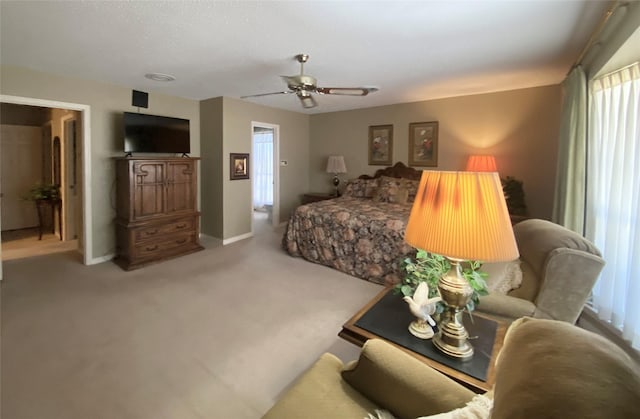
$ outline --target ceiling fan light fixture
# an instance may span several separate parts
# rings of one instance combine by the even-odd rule
[[[318,105],[312,94],[335,95],[358,96],[366,96],[370,93],[378,91],[378,87],[317,87],[317,78],[304,73],[304,63],[306,63],[309,57],[307,54],[299,54],[294,57],[300,64],[300,74],[291,76],[280,76],[286,84],[289,90],[285,91],[242,96],[241,98],[259,97],[264,96],[282,94],[295,93],[298,97],[304,109],[314,108]]]
[[[303,108],[308,109],[308,108],[312,108],[317,106],[316,102],[310,93],[306,91],[301,91],[297,92],[297,94],[302,104]]]

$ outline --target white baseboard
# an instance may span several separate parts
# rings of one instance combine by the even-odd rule
[[[115,258],[115,254],[110,254],[100,257],[92,258],[89,262],[88,260],[87,266],[92,265],[93,265],[109,261]]]
[[[245,234],[233,237],[227,239],[223,239],[222,244],[225,245],[233,243],[242,240],[253,237],[253,233],[250,232]]]

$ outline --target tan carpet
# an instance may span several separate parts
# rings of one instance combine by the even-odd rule
[[[287,255],[280,249],[281,229],[223,247],[202,240],[207,250],[132,272],[125,272],[110,262],[85,268],[78,253],[68,252],[5,262],[1,296],[1,358],[2,419],[57,419],[92,418],[121,419],[258,418],[272,405],[285,388],[323,352],[330,351],[345,359],[354,359],[359,349],[337,337],[341,325],[359,308],[381,290],[380,286]]]

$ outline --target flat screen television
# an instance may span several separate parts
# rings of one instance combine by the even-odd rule
[[[184,119],[144,114],[137,113],[125,112],[123,117],[124,133],[124,153],[190,153],[190,120]]]

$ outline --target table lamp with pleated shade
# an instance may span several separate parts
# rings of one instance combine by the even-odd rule
[[[457,172],[423,171],[419,188],[412,208],[405,233],[406,242],[417,248],[444,256],[451,262],[451,270],[439,280],[438,287],[446,308],[439,326],[439,332],[433,337],[433,343],[440,351],[454,358],[467,359],[473,356],[473,348],[467,340],[468,334],[461,320],[462,313],[474,291],[462,274],[460,263],[469,260],[478,260],[484,262],[510,261],[516,259],[519,255],[505,201],[499,175],[495,172]]]
[[[492,155],[470,155],[467,161],[466,171],[477,172],[497,172],[497,167],[495,157]]]
[[[346,173],[347,171],[344,156],[338,155],[333,156],[329,156],[327,163],[326,172],[334,175],[332,182],[334,186],[335,190],[335,195],[339,197],[339,188],[340,180],[337,174]]]

